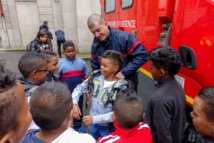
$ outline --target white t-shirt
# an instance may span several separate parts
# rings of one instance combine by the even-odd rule
[[[104,88],[109,87],[111,86],[109,85],[113,85],[116,81],[108,81],[104,80]]]
[[[96,142],[92,136],[88,134],[84,133],[80,133],[69,127],[68,127],[66,131],[65,131],[58,137],[53,141],[50,143],[96,143]]]

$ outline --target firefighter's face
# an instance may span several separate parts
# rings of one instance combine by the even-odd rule
[[[97,38],[101,41],[105,41],[109,34],[109,30],[107,25],[103,24],[96,23],[91,29],[90,27],[90,30],[96,38]]]
[[[190,114],[192,118],[193,123],[197,131],[201,134],[205,136],[209,136],[210,137],[214,136],[213,134],[214,128],[214,121],[209,121],[208,122],[207,117],[204,111],[204,107],[206,106],[206,102],[202,99],[200,97],[196,96],[194,100],[193,106],[193,110]]]
[[[101,70],[101,74],[106,78],[115,77],[115,75],[119,68],[119,65],[114,65],[116,64],[112,63],[112,61],[106,58],[102,58],[101,60],[101,64],[100,68]]]

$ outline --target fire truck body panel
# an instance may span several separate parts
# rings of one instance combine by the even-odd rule
[[[184,88],[188,105],[192,106],[194,98],[202,87],[213,86],[214,84],[214,78],[212,74],[214,73],[214,1],[212,0],[142,0],[100,0],[102,8],[103,15],[107,23],[113,28],[123,30],[132,34],[141,42],[145,45],[146,49],[150,51],[155,47],[162,45],[169,45],[171,46],[180,52],[183,61],[183,65],[181,68],[179,73],[176,77]],[[139,69],[139,78],[138,93],[143,96],[145,104],[153,90],[156,88],[149,70],[148,62]],[[109,7],[115,10],[106,12]],[[124,5],[129,7],[123,8]]]

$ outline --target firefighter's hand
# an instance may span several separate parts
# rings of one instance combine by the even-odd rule
[[[89,125],[93,124],[93,117],[91,115],[88,115],[84,116],[82,120],[85,125]]]
[[[116,77],[122,79],[126,78],[125,77],[122,72],[120,72],[116,74]]]
[[[73,107],[73,117],[79,120],[80,118],[81,112],[79,106],[76,104],[74,104]]]

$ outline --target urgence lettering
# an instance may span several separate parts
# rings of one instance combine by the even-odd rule
[[[108,24],[109,26],[116,27],[126,27],[135,28],[136,26],[136,20],[124,20],[122,21],[109,21]]]

